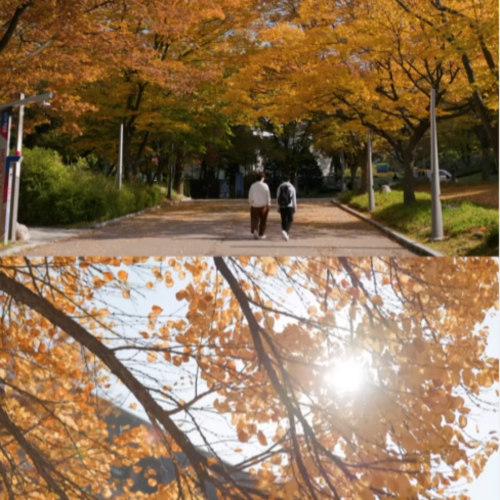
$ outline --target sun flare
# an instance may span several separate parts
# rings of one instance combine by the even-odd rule
[[[329,383],[331,387],[335,389],[336,392],[343,393],[352,393],[358,391],[362,386],[364,377],[363,374],[363,365],[359,360],[353,359],[347,359],[336,363],[329,375]]]

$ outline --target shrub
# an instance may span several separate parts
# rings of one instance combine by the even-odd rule
[[[162,198],[159,188],[147,186],[141,183],[125,184],[120,191],[116,189],[114,179],[91,171],[86,162],[80,161],[70,167],[64,165],[56,152],[40,148],[23,151],[24,159],[22,169],[19,216],[21,222],[31,225],[65,225],[95,222],[109,219],[159,204]]]
[[[491,227],[487,236],[486,243],[489,247],[494,248],[498,248],[499,246],[499,226],[497,225]]]

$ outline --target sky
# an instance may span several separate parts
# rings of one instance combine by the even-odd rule
[[[153,304],[158,305],[163,308],[166,314],[175,312],[175,316],[183,317],[184,311],[181,304],[175,297],[176,292],[188,285],[188,281],[175,278],[173,288],[167,288],[161,282],[152,289],[145,291],[142,296],[135,295],[133,301],[125,301],[119,297],[106,297],[119,308],[126,307],[128,313],[146,317],[150,311]],[[500,466],[499,452],[496,452],[490,459],[481,476],[469,486],[469,493],[472,500],[497,500],[500,496],[500,481],[498,473]],[[499,416],[498,412],[481,412],[477,419],[469,418],[471,422],[467,429],[473,437],[486,436],[490,430],[499,430]],[[498,358],[500,353],[499,331],[500,315],[498,311],[492,310],[488,314],[483,326],[489,326],[490,336],[486,356]],[[224,428],[229,429],[228,424],[224,417],[217,414],[209,424],[210,427],[224,432]],[[221,449],[221,457],[232,463],[234,458],[232,450],[234,446],[234,442]],[[133,399],[127,397],[125,408],[139,416],[146,419],[145,413],[141,410],[139,405],[137,409],[132,411],[128,406]],[[487,398],[495,404],[498,411],[498,399],[492,390]],[[293,306],[298,312],[304,305],[296,298]],[[259,449],[252,444],[248,444],[247,452],[252,453]],[[114,387],[114,395],[124,395],[123,390]],[[480,435],[476,431],[476,423],[480,429]],[[131,327],[130,332],[136,331],[136,327]],[[201,440],[198,444],[194,438],[195,445],[201,445]],[[166,378],[165,383],[169,383]]]
[[[469,490],[472,500],[498,500],[500,497],[500,478],[499,474],[500,468],[500,453],[497,451],[489,460],[482,474],[471,486]],[[489,356],[498,358],[500,354],[500,314],[496,311],[492,311],[492,315],[488,317],[484,324],[485,326],[489,326],[490,336],[486,353]],[[499,412],[495,413],[486,413],[479,424],[481,428],[500,431]],[[498,398],[496,398],[497,406],[498,411]]]

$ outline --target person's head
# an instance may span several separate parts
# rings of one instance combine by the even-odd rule
[[[257,175],[257,181],[264,181],[265,177],[265,173],[263,172],[259,172]]]
[[[283,178],[283,182],[291,182],[291,176],[289,175],[284,175]]]

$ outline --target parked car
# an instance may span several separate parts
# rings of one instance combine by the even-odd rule
[[[452,179],[452,174],[449,172],[445,170],[441,170],[440,168],[439,173],[439,177],[441,182],[450,182]],[[429,179],[431,179],[431,169],[430,171],[429,169],[427,174]]]
[[[415,169],[414,175],[415,177],[420,179],[425,178],[429,180],[431,179],[431,170],[429,169]],[[440,181],[443,182],[450,182],[452,179],[452,174],[446,170],[439,169],[440,177]]]

